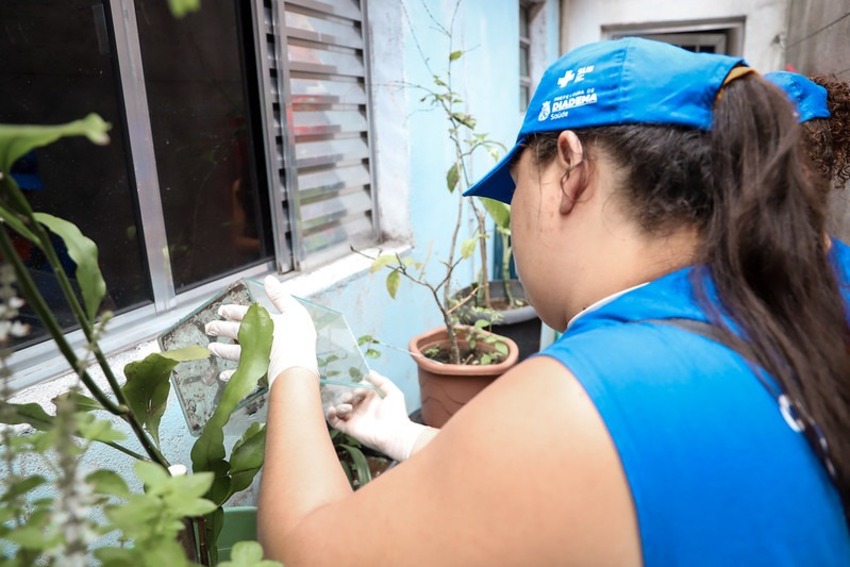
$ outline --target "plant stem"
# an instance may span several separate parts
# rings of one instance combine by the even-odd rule
[[[480,279],[480,287],[483,292],[483,305],[488,309],[492,309],[492,302],[489,283],[489,272],[487,246],[487,240],[482,236],[486,234],[486,215],[475,205],[474,198],[470,202],[477,220],[479,235],[479,249],[481,258]],[[464,177],[467,175],[464,170]],[[468,186],[468,181],[465,185]]]
[[[119,404],[127,405],[126,399],[109,364],[95,339],[92,324],[79,302],[71,284],[59,259],[48,233],[41,224],[34,220],[34,212],[20,190],[10,183],[5,183],[10,195],[25,217],[24,221],[29,224],[32,231],[39,239],[43,251],[56,277],[65,298],[72,310],[89,345],[90,350],[94,353],[96,359]]]
[[[26,268],[15,250],[5,227],[0,232],[0,249],[5,257],[13,266],[23,295],[31,306],[65,358],[95,399],[109,412],[123,419],[130,425],[138,439],[152,460],[167,468],[168,462],[158,449],[154,446],[136,417],[125,402],[118,405],[106,396],[84,368],[66,339],[62,330]]]
[[[0,247],[4,256],[13,266],[23,295],[36,313],[56,343],[60,351],[72,367],[79,375],[96,400],[110,412],[116,414],[120,414],[121,410],[113,401],[109,399],[91,379],[85,370],[80,368],[79,360],[73,350],[64,338],[64,334],[37,288],[28,271],[23,265],[14,248],[7,232],[4,228],[0,233]]]
[[[144,461],[149,460],[142,455],[123,446],[117,443],[108,441],[102,441],[100,442],[111,447],[125,454],[138,460]]]

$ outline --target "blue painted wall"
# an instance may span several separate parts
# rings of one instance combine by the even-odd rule
[[[518,77],[519,61],[518,3],[514,0],[462,0],[455,16],[451,40],[434,22],[449,27],[455,7],[455,1],[425,2],[409,0],[402,4],[395,0],[372,0],[369,5],[370,17],[388,18],[387,12],[396,11],[395,24],[401,26],[400,45],[387,45],[376,37],[378,30],[373,30],[373,73],[384,80],[376,89],[395,89],[403,95],[404,109],[396,118],[404,123],[408,169],[390,187],[378,185],[379,199],[388,192],[401,190],[396,183],[405,184],[413,250],[408,254],[421,261],[432,246],[427,274],[432,281],[446,274],[438,260],[446,258],[457,208],[457,197],[447,191],[445,178],[454,156],[448,134],[449,124],[443,113],[421,102],[422,90],[408,86],[398,91],[397,82],[428,87],[434,84],[428,68],[445,78],[451,50],[465,50],[463,56],[452,64],[453,89],[465,100],[457,109],[475,116],[478,121],[477,130],[510,147],[520,124]],[[405,347],[410,337],[443,323],[429,292],[403,280],[395,300],[390,299],[384,288],[385,272],[350,279],[340,286],[316,296],[317,300],[345,312],[356,335],[372,334],[395,346]],[[374,369],[392,378],[404,390],[410,411],[420,406],[415,366],[408,355],[383,346],[381,359],[369,361]],[[545,41],[553,59],[557,56],[557,2],[550,2],[550,28]],[[472,281],[478,269],[478,264],[469,262],[456,271],[455,285],[458,289]],[[487,172],[494,162],[486,152],[473,156],[472,181]],[[467,238],[474,234],[471,216],[467,216],[461,238]],[[375,124],[379,152],[389,151],[381,146],[381,123]],[[375,164],[380,169],[382,162],[380,152]]]

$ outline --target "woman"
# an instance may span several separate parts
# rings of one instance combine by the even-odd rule
[[[805,133],[804,138],[808,153],[815,167],[827,180],[831,180],[835,189],[843,189],[850,178],[850,84],[827,75],[817,75],[810,79],[798,73],[787,71],[776,71],[765,74],[765,78],[777,85],[786,93],[795,105],[798,121],[803,125]]]
[[[787,71],[776,71],[765,74],[765,78],[772,82],[785,92],[794,105],[798,122],[803,125],[804,134],[802,141],[814,168],[827,182],[826,187],[831,183],[834,189],[840,191],[844,189],[850,176],[850,84],[825,75],[819,75],[810,79],[798,73]],[[850,305],[850,272],[850,246],[832,235],[830,239],[829,257],[844,284],[841,289],[846,301]]]
[[[632,38],[591,44],[568,53],[547,70],[532,100],[514,149],[468,193],[511,202],[514,254],[525,291],[544,323],[564,333],[556,344],[512,369],[458,412],[437,434],[401,420],[390,449],[414,456],[352,494],[326,434],[316,377],[315,342],[309,319],[273,277],[266,288],[276,307],[266,455],[259,505],[260,536],[267,553],[289,565],[739,565],[743,564],[850,565],[850,537],[845,517],[850,469],[848,390],[850,335],[823,238],[824,196],[800,152],[799,129],[784,95],[733,57],[688,52],[665,44]],[[328,419],[339,427],[355,426],[364,412],[384,408],[373,399]],[[710,322],[721,342],[684,327],[683,321]],[[216,331],[234,336],[237,324]]]

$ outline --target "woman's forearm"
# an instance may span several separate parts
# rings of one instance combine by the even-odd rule
[[[427,426],[421,432],[414,443],[410,455],[411,457],[429,444],[437,435],[439,433],[439,429]]]
[[[300,368],[292,368],[280,374],[274,382],[269,395],[266,450],[258,506],[258,535],[269,557],[279,557],[286,535],[314,510],[350,495],[351,488],[339,463],[328,433],[322,410],[319,385],[314,372]]]

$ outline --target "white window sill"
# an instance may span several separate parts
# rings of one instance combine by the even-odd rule
[[[209,298],[240,277],[261,278],[273,272],[270,266],[260,266],[196,288],[178,296],[176,305],[167,312],[158,314],[152,304],[115,317],[108,324],[107,331],[100,342],[101,348],[110,357],[128,349],[139,348],[145,341],[153,341],[160,332],[175,324]],[[15,392],[48,380],[73,373],[54,342],[50,340],[13,354],[7,361],[11,374],[10,388]],[[344,257],[309,272],[284,274],[282,280],[288,292],[297,296],[307,298],[368,271],[372,261],[360,254],[352,253]],[[390,242],[378,247],[363,250],[364,255],[375,256],[381,253],[404,253],[412,247],[406,243]],[[80,330],[65,335],[79,357],[83,358],[85,341]]]

